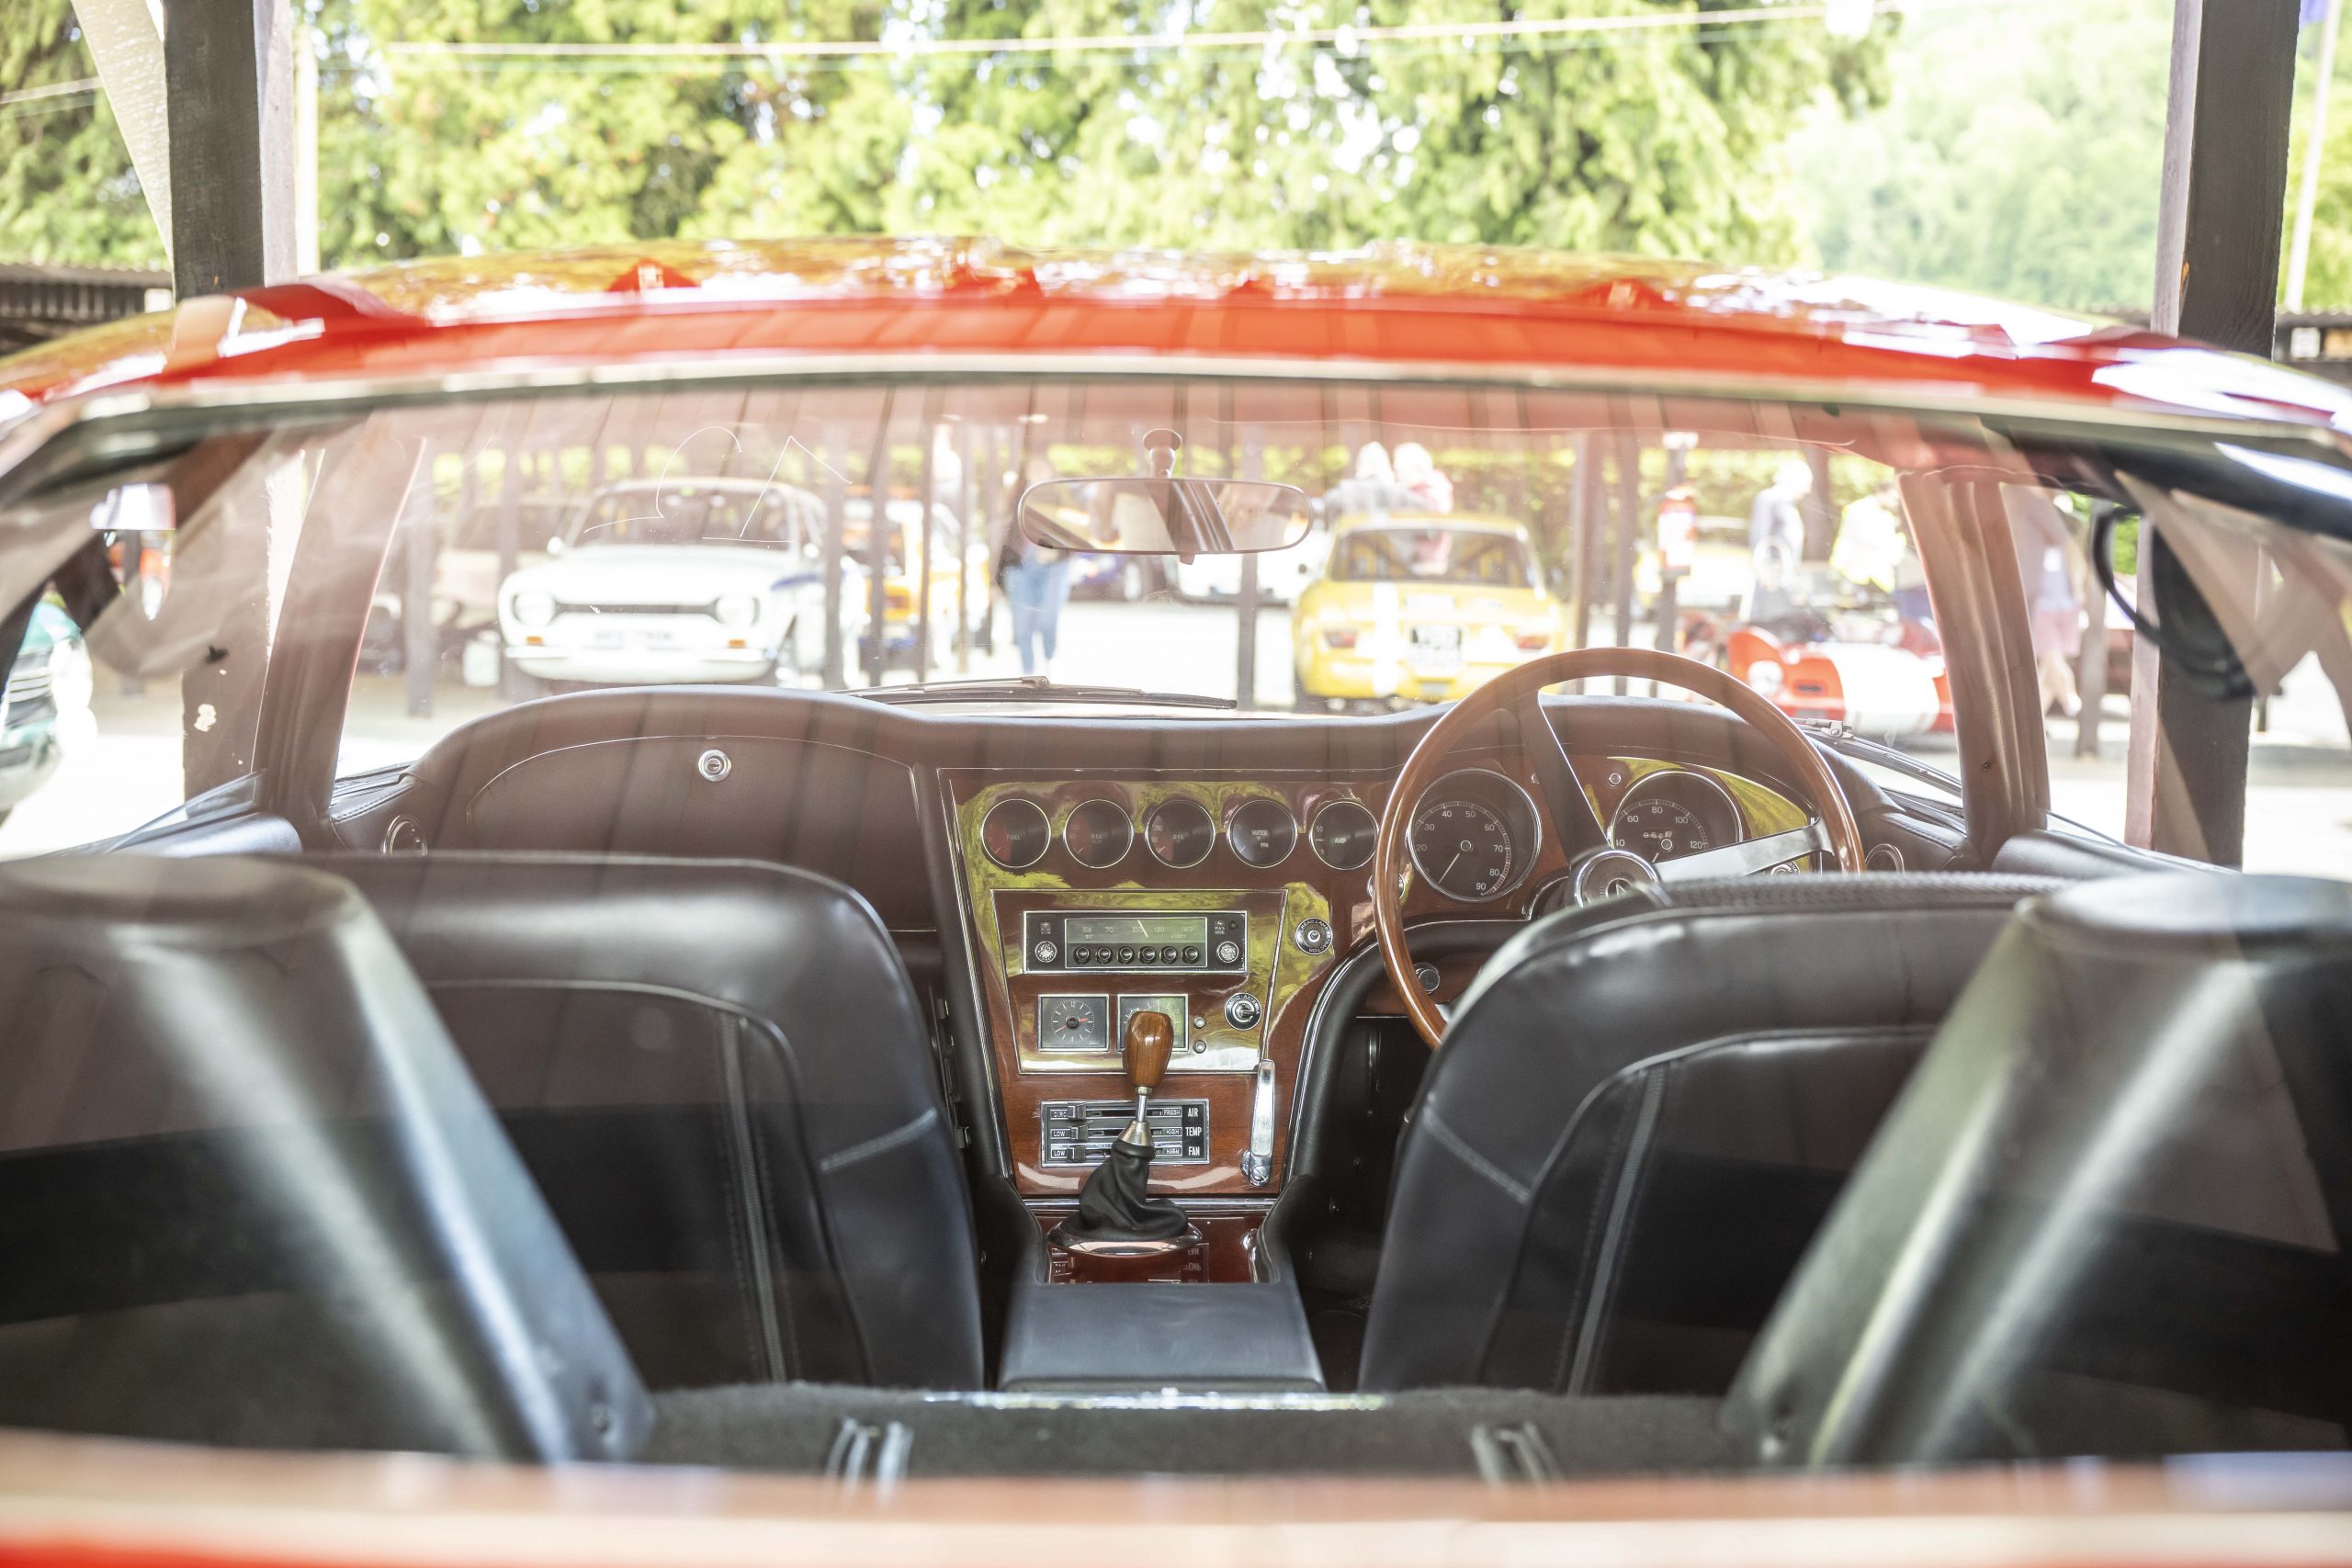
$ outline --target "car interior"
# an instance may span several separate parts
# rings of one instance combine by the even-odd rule
[[[2064,494],[2153,521],[2184,566],[2148,626],[2213,642],[2257,682],[2311,655],[2346,689],[2340,502],[2192,433],[2103,432],[1963,411],[1590,394],[1397,383],[1385,419],[1477,434],[1519,459],[1613,434],[1690,428],[1764,452],[1821,450],[1894,472],[1941,631],[1956,751],[1945,790],[1697,660],[1598,640],[1526,662],[1455,704],[1365,716],[1240,712],[1132,691],[1063,702],[1019,683],[601,685],[486,708],[393,762],[354,768],[341,742],[355,663],[402,504],[446,457],[638,422],[681,442],[707,411],[666,389],[213,405],[84,418],[9,470],[0,602],[58,593],[116,668],[178,669],[187,702],[220,700],[227,764],[175,814],[87,852],[0,863],[0,1413],[1,1426],[259,1448],[404,1450],[522,1461],[712,1464],[812,1474],[1600,1474],[2345,1447],[2352,1408],[2343,1239],[2352,1217],[2352,885],[2223,872],[2129,849],[2053,819],[2008,491]],[[929,407],[1048,442],[1064,478],[1147,468],[1142,430],[1186,427],[1195,471],[1314,488],[1298,452],[1346,451],[1328,385],[1015,378],[929,385]],[[84,538],[93,501],[129,482],[177,495],[174,600],[136,623]],[[730,428],[790,431],[826,389],[748,386]],[[274,572],[263,671],[238,698],[233,615]],[[274,546],[269,466],[301,475],[300,529]],[[2261,614],[2227,588],[2258,545],[2264,568]],[[862,382],[832,390],[832,414],[892,394]]]

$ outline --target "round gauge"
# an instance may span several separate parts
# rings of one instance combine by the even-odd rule
[[[1416,863],[1437,888],[1460,900],[1476,901],[1493,897],[1510,885],[1517,864],[1517,845],[1500,813],[1487,805],[1473,800],[1443,800],[1427,804],[1414,817],[1410,830],[1410,849]]]
[[[1354,871],[1368,863],[1373,856],[1378,824],[1373,813],[1360,802],[1343,798],[1328,803],[1316,813],[1309,829],[1310,848],[1325,864],[1338,871]]]
[[[1742,837],[1738,809],[1720,784],[1702,773],[1677,769],[1651,773],[1639,781],[1622,798],[1611,820],[1608,839],[1613,848],[1630,851],[1657,863],[1738,842]]]
[[[1072,857],[1084,866],[1099,869],[1114,865],[1125,856],[1133,841],[1135,829],[1125,808],[1113,801],[1099,798],[1084,802],[1074,807],[1063,827],[1063,840]]]
[[[988,813],[981,829],[981,846],[991,861],[1007,869],[1019,870],[1035,863],[1044,855],[1051,841],[1050,825],[1044,810],[1035,802],[1019,796],[1003,800]]]
[[[1287,859],[1295,846],[1298,824],[1283,802],[1264,795],[1248,799],[1231,814],[1227,829],[1227,840],[1235,854],[1249,865],[1261,869],[1272,867]]]
[[[1149,852],[1163,864],[1178,870],[1196,866],[1207,858],[1216,840],[1216,823],[1207,809],[1194,799],[1180,796],[1162,801],[1146,815],[1142,832]]]
[[[1500,897],[1519,886],[1532,871],[1540,841],[1540,828],[1533,803],[1523,788],[1498,773],[1472,768],[1442,777],[1419,799],[1408,826],[1407,848],[1419,875],[1444,895],[1461,902],[1484,902]]]

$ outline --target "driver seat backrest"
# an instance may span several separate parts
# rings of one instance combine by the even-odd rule
[[[922,1010],[888,931],[864,899],[831,879],[775,864],[623,856],[446,852],[412,856],[335,854],[305,858],[357,886],[393,935],[551,1207],[648,1383],[655,1389],[791,1380],[948,1389],[978,1388],[983,1380],[977,1241],[959,1155]]]
[[[1865,874],[1753,878],[1651,888],[1537,921],[1497,953],[1464,997],[1402,1137],[1384,1247],[1366,1325],[1359,1386],[1367,1391],[1476,1384],[1567,1393],[1721,1393],[1940,1021],[2019,901],[2062,885],[2046,879],[1979,875]]]

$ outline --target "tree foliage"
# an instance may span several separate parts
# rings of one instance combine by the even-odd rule
[[[2079,0],[2034,14],[2007,13],[1997,26],[1959,10],[1919,15],[1899,45],[1897,89],[1884,107],[1857,122],[1815,123],[1793,141],[1808,229],[1820,261],[1830,268],[1962,288],[2065,308],[2143,307],[2152,295],[2172,0]]]
[[[40,262],[160,266],[164,252],[104,94],[75,93],[24,98],[0,107],[0,257]],[[74,20],[70,0],[0,0],[0,93],[20,95],[95,78],[95,66]]]
[[[306,0],[322,65],[320,239],[326,265],[652,237],[905,231],[990,233],[1016,243],[1324,247],[1399,238],[1790,260],[1800,245],[1781,147],[1800,118],[1825,102],[1838,114],[1877,101],[1891,21],[1864,41],[1836,39],[1804,8],[1783,19],[1511,38],[1299,39],[1317,29],[1753,11],[1753,0],[1197,0],[1146,9],[1095,0]],[[17,141],[0,197],[0,237],[17,254],[130,256],[143,212],[104,110]],[[0,89],[85,66],[64,0],[3,0],[38,13],[9,30]],[[406,42],[750,46],[748,53],[498,58],[403,48]],[[759,44],[808,39],[872,39],[883,49],[848,58],[759,53]],[[1005,52],[939,54],[896,44],[1003,39]],[[1272,35],[1271,41],[1163,46],[1168,33]],[[1125,35],[1136,48],[1078,49],[1057,40]]]

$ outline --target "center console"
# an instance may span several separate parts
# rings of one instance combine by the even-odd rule
[[[1005,1389],[1316,1389],[1322,1379],[1295,1283],[1261,1229],[1283,1185],[1309,1019],[1342,958],[1372,940],[1369,871],[1387,777],[1337,770],[1313,777],[1034,775],[947,769],[940,778],[996,1109],[1002,1118],[1010,1176],[1041,1244],[1011,1293],[1000,1382]],[[1124,1216],[1130,1241],[1148,1227],[1138,1195],[1181,1209],[1180,1235],[1133,1247],[1096,1246],[1088,1217]],[[1168,1060],[1146,1086],[1133,1079],[1126,1045],[1137,1019],[1164,1018]],[[1566,870],[1555,848],[1532,844],[1508,887],[1479,895],[1491,906]],[[1416,887],[1408,908],[1425,916],[1473,916],[1492,910]],[[1140,1182],[1119,1145],[1148,1135],[1152,1157]]]

